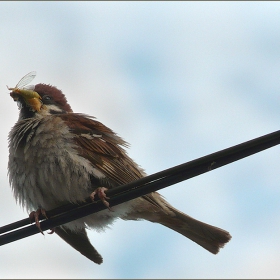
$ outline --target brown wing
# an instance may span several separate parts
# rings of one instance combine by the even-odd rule
[[[131,159],[127,155],[124,149],[128,144],[123,139],[118,136],[110,129],[99,122],[88,116],[80,114],[71,113],[60,116],[67,124],[70,128],[71,132],[75,135],[74,140],[77,145],[79,154],[88,160],[108,178],[112,185],[118,185],[125,184],[138,179],[144,176],[144,173],[140,167]]]
[[[92,261],[100,265],[103,261],[102,257],[92,245],[89,240],[85,229],[81,229],[76,231],[76,232],[72,231],[65,227],[61,228],[62,227],[56,227],[55,229],[55,233],[57,234],[65,241],[75,249],[78,251],[83,255]]]

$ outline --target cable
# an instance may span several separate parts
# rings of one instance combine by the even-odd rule
[[[110,198],[109,202],[111,207],[149,193],[169,186],[191,178],[213,170],[243,158],[280,144],[280,131],[274,132],[211,154],[171,168],[159,172],[142,178],[131,183],[108,190],[105,194]],[[106,206],[99,200],[92,202],[88,197],[83,204],[69,204],[47,211],[48,220],[40,216],[40,220],[44,220],[40,224],[43,231],[47,230],[83,217],[102,210],[106,210]],[[31,226],[29,218],[4,226],[0,228],[0,246],[32,235],[39,233],[38,228],[33,224]]]

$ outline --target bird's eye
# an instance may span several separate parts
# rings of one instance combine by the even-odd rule
[[[47,101],[51,100],[51,97],[47,95],[44,95],[43,98],[43,100]]]

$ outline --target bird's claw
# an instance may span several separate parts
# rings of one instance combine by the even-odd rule
[[[46,211],[44,209],[40,208],[35,211],[33,211],[29,214],[29,218],[32,224],[34,221],[36,225],[40,232],[44,235],[44,234],[41,228],[39,220],[40,215],[41,215],[47,219],[48,219],[47,214],[46,216]]]
[[[99,195],[98,196],[105,206],[111,211],[113,211],[109,205],[108,201],[107,200],[107,199],[111,199],[110,198],[106,196],[105,191],[109,190],[108,189],[104,187],[99,187],[94,191],[90,194],[90,197],[93,202],[95,198],[95,195]]]

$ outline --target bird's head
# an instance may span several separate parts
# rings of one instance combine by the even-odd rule
[[[13,99],[19,103],[20,112],[21,118],[28,118],[32,117],[36,115],[44,115],[55,114],[68,113],[73,111],[69,105],[65,96],[62,91],[53,86],[41,83],[34,86],[29,87],[30,89],[26,89],[12,88],[10,94]]]

